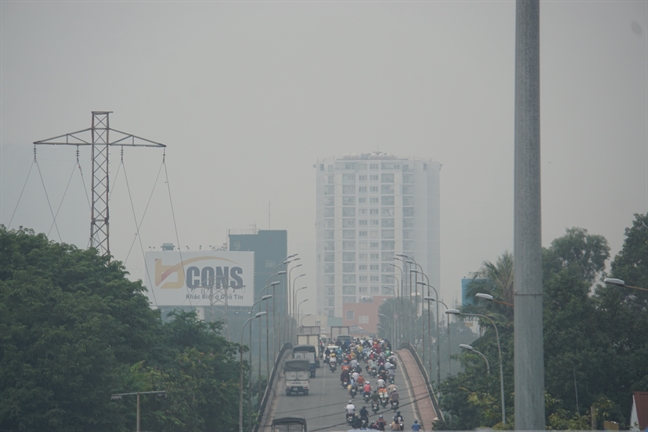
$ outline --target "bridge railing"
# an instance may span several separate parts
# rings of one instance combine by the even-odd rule
[[[416,350],[410,342],[402,342],[399,348],[402,349],[407,349],[412,355],[425,381],[427,391],[432,402],[434,408],[439,418],[443,421],[445,421],[441,410],[439,406],[438,401],[430,380],[428,373],[423,364]]]
[[[265,390],[258,411],[256,424],[253,429],[253,432],[258,432],[266,408],[272,393],[275,384],[275,380],[279,375],[281,370],[280,366],[287,350],[292,350],[293,346],[291,343],[285,343],[281,348],[273,366],[272,370],[268,378]]]

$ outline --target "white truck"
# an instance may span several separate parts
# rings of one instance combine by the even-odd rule
[[[320,347],[320,339],[319,334],[297,334],[297,346],[308,345],[313,346],[317,349],[315,358],[316,367],[319,368],[320,366],[320,358],[322,354],[319,352],[321,348]]]
[[[297,359],[286,360],[284,367],[285,387],[286,395],[290,395],[294,393],[302,393],[307,396],[309,391],[310,367],[310,363],[309,360]]]

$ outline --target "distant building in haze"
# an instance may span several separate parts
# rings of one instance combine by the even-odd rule
[[[400,289],[396,279],[408,287],[409,267],[414,270],[418,268],[393,259],[399,253],[413,258],[429,278],[429,283],[438,290],[440,278],[440,163],[420,158],[406,158],[379,152],[327,158],[318,161],[316,165],[316,242],[317,314],[342,317],[344,303],[358,303],[362,297],[391,296]],[[423,276],[418,276],[419,281],[424,280]]]

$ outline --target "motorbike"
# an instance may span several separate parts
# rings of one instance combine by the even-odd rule
[[[355,416],[355,414],[351,413],[347,413],[346,416],[346,422],[351,425],[353,423]]]
[[[376,402],[372,402],[372,403],[371,407],[373,412],[376,413],[379,411],[379,404]]]
[[[357,389],[355,387],[351,387],[350,391],[349,389],[349,393],[352,399],[353,398],[354,398],[357,393]]]
[[[330,361],[329,364],[330,371],[333,373],[335,372],[337,368],[336,363],[335,361]]]
[[[348,387],[348,382],[346,379],[341,381],[341,384],[344,389],[347,389]]]
[[[376,377],[377,373],[377,371],[376,367],[372,367],[370,373],[372,377]]]
[[[394,384],[395,380],[395,376],[393,375],[389,375],[388,380],[390,384]]]
[[[364,401],[368,403],[369,402],[371,398],[371,394],[369,393],[364,393],[363,395]]]
[[[379,396],[380,396],[380,402],[383,408],[385,408],[387,405],[389,401],[388,396],[386,392],[381,392]]]
[[[392,409],[395,411],[397,411],[399,406],[399,401],[397,400],[391,400],[390,402],[391,406],[391,410]]]
[[[367,429],[369,424],[369,421],[367,417],[361,417],[361,429]]]

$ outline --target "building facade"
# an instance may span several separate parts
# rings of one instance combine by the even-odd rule
[[[439,290],[440,272],[440,163],[420,158],[405,158],[379,152],[321,159],[316,163],[316,244],[317,312],[322,315],[342,317],[344,303],[357,303],[378,296],[392,296],[409,289],[409,266],[395,258],[401,253],[413,258],[422,271],[429,279],[429,283]]]

